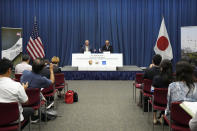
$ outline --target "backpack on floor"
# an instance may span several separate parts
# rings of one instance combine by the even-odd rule
[[[74,95],[73,93],[73,100],[74,102],[78,102],[78,96],[77,92],[73,91]]]
[[[68,90],[65,95],[65,103],[70,104],[74,103],[73,102],[73,98],[74,94],[72,90]]]

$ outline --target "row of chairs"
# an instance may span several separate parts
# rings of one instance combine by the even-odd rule
[[[63,89],[65,94],[65,86],[69,86],[68,85],[65,81],[63,72],[58,74],[55,74],[55,84],[51,85],[49,85],[51,86],[42,90],[42,91],[38,88],[30,88],[26,89],[26,93],[28,97],[29,100],[27,104],[24,104],[21,106],[26,107],[31,107],[35,110],[38,110],[39,112],[39,129],[40,131],[41,121],[41,110],[42,106],[44,108],[45,118],[45,122],[47,122],[47,114],[46,112],[47,108],[47,104],[45,100],[41,99],[40,94],[41,91],[42,93],[45,98],[50,98],[48,99],[49,101],[51,97],[54,97],[54,102],[55,100],[55,95],[58,89]],[[20,121],[20,115],[17,102],[12,102],[14,103],[0,103],[0,117],[1,115],[0,124],[0,131],[8,131],[21,130],[21,126],[23,126],[26,122],[25,120],[21,122]],[[15,77],[16,82],[17,81],[20,81],[20,77]],[[11,123],[19,120],[18,124],[10,124],[10,123]],[[31,130],[31,122],[30,122],[29,126],[29,130]],[[16,74],[16,76],[22,76],[17,74]],[[29,119],[31,120],[31,118]]]
[[[136,73],[136,78],[134,83],[133,84],[133,100],[134,98],[136,103],[136,89],[140,89],[141,95],[142,93],[143,108],[144,110],[145,105],[144,98],[147,97],[148,99],[148,113],[149,111],[149,104],[153,105],[152,106],[152,113],[153,111],[154,110],[165,111],[167,104],[167,98],[168,88],[154,88],[154,92],[151,92],[152,81],[148,79],[143,79],[143,73]],[[170,117],[164,115],[163,118],[169,126],[169,129],[175,131],[190,131],[188,123],[191,118],[180,106],[180,103],[182,102],[173,102],[172,104],[171,102],[171,107],[170,112],[171,110]],[[153,125],[153,131],[154,129],[154,123]],[[163,131],[164,129],[164,124],[163,126]]]

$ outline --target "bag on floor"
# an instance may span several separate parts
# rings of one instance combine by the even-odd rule
[[[78,96],[77,92],[73,91],[74,95],[73,93],[73,100],[74,102],[78,102]]]
[[[56,111],[53,109],[47,109],[46,114],[45,113],[43,110],[41,114],[41,119],[42,121],[46,121],[47,119],[47,121],[56,119],[57,115],[57,111]]]
[[[73,102],[73,98],[74,94],[72,90],[68,90],[65,95],[65,103],[70,104],[74,103]]]

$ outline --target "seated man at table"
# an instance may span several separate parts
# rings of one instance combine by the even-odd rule
[[[106,39],[105,44],[102,48],[103,53],[104,52],[108,52],[113,53],[113,48],[110,44],[109,40],[107,40]]]
[[[27,89],[28,85],[28,83],[24,84],[21,85],[20,83],[15,81],[10,78],[12,71],[13,66],[11,61],[7,59],[4,58],[0,60],[0,95],[0,102],[3,103],[7,103],[18,102],[19,109],[20,115],[20,121],[27,120],[25,124],[24,124],[22,128],[28,123],[29,119],[29,118],[33,113],[34,112],[33,108],[29,107],[22,107],[21,104],[28,103],[28,97],[25,91]]]
[[[89,40],[86,40],[84,45],[83,45],[81,49],[81,53],[88,52],[92,52],[91,45],[90,47]]]
[[[49,71],[50,69],[50,79],[48,79],[44,76],[43,76],[40,74],[43,69],[45,66],[45,64],[44,59],[40,58],[38,58],[34,60],[32,66],[32,71],[24,71],[22,76],[21,77],[21,83],[25,83],[27,82],[29,83],[29,87],[27,88],[46,88],[50,86],[50,85],[54,83],[55,79],[54,77],[53,64],[50,64]]]

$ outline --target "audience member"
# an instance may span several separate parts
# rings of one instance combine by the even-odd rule
[[[172,65],[171,61],[166,59],[167,60],[163,60],[160,65],[160,72],[161,70],[160,74],[154,77],[153,80],[152,86],[156,88],[168,88],[169,84],[172,82],[173,78]],[[153,123],[156,124],[157,122],[156,114],[157,112],[158,111],[154,110],[153,117]],[[161,112],[160,115],[159,119],[160,123],[162,123],[162,119],[161,115],[165,113],[163,112]],[[156,102],[155,104],[157,104]]]
[[[162,59],[161,55],[157,54],[155,55],[154,55],[152,59],[152,63],[149,67],[149,68],[146,69],[143,77],[145,78],[143,79],[148,79],[153,80],[154,76],[159,75],[160,74],[160,70],[159,66]],[[142,104],[142,93],[140,92],[139,98],[140,100],[138,104],[138,106],[140,106],[141,108]]]
[[[50,64],[49,71],[50,69],[50,79],[48,79],[44,76],[41,76],[40,74],[44,67],[45,67],[45,63],[43,59],[39,58],[38,58],[34,60],[32,66],[32,71],[24,71],[22,76],[21,77],[21,83],[25,83],[28,82],[29,84],[29,88],[45,88],[49,87],[52,83],[54,83],[55,80],[54,79],[53,64]]]
[[[25,54],[22,56],[22,62],[21,63],[16,65],[15,69],[15,73],[18,74],[23,74],[21,73],[25,70],[31,71],[32,70],[32,66],[30,65],[29,64],[30,60],[30,56]]]
[[[32,115],[34,111],[33,108],[28,107],[22,108],[21,104],[26,103],[28,102],[28,98],[26,94],[25,90],[28,86],[28,83],[24,84],[23,82],[22,86],[19,82],[16,82],[10,78],[10,74],[11,76],[13,66],[11,61],[7,59],[4,58],[0,60],[0,94],[0,102],[5,103],[18,102],[20,114],[20,119],[22,122],[25,118],[25,120],[29,120],[30,115]],[[27,124],[26,122],[25,126]]]
[[[53,57],[52,57],[51,61],[54,66],[54,73],[60,73],[61,71],[61,67],[60,69],[59,64],[60,60],[59,57],[55,56]]]
[[[172,102],[179,101],[197,101],[197,83],[194,83],[193,75],[194,71],[194,67],[192,65],[185,61],[181,61],[176,64],[176,82],[171,83],[168,88],[168,92],[167,101],[168,99],[167,107],[165,113],[167,116],[170,112],[170,105]]]
[[[144,75],[144,79],[148,79],[153,80],[154,76],[158,75],[160,73],[160,69],[159,66],[162,59],[161,55],[157,54],[153,57],[152,62],[153,63],[149,66],[150,67],[146,69]]]
[[[54,74],[59,73],[61,73],[61,68],[59,67],[58,66],[60,59],[59,61],[59,57],[54,56],[51,60],[52,64],[53,64],[53,68]],[[45,66],[41,72],[40,74],[43,76],[48,77],[46,78],[50,79],[50,73],[49,64],[50,64],[48,60],[45,60]]]
[[[195,117],[190,120],[189,124],[191,131],[197,131],[197,112],[195,116]]]

